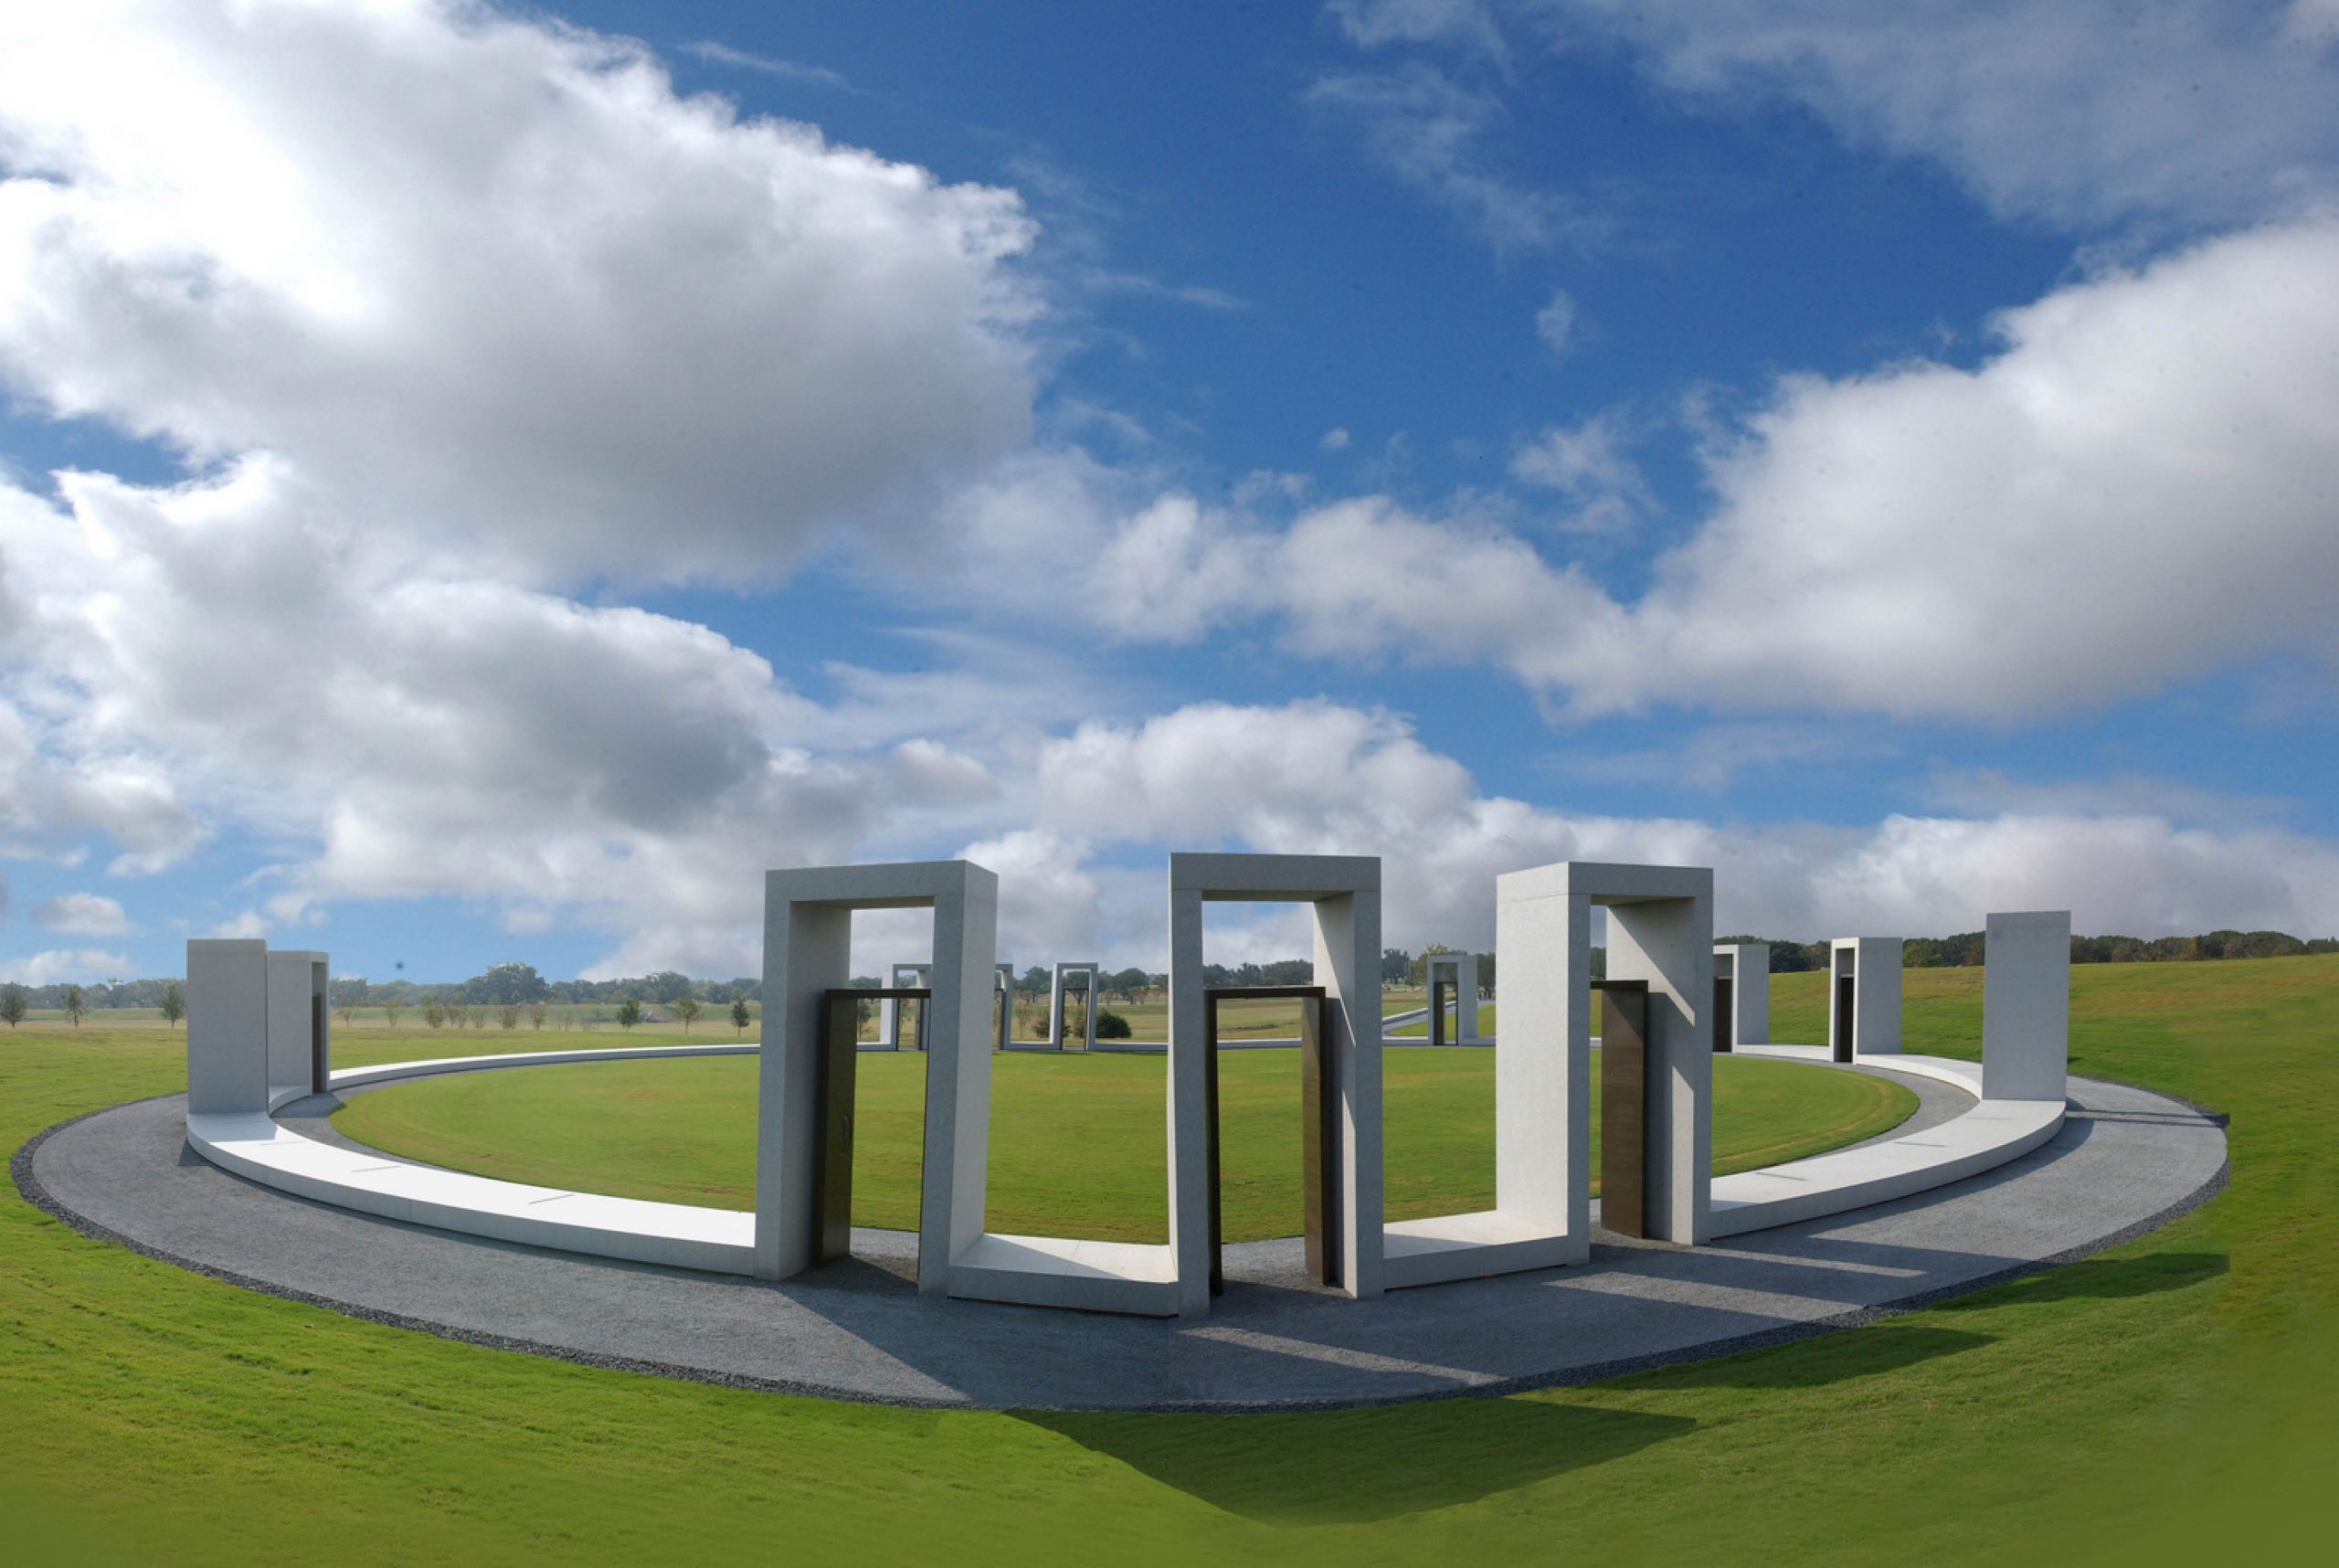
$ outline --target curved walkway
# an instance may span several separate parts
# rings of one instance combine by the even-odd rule
[[[287,1197],[216,1169],[185,1145],[181,1096],[113,1108],[54,1129],[19,1152],[11,1169],[27,1198],[82,1230],[237,1283],[383,1322],[588,1363],[847,1399],[950,1406],[1140,1410],[1364,1404],[1574,1383],[1743,1350],[1854,1324],[2079,1256],[2139,1234],[2208,1198],[2225,1178],[2226,1136],[2213,1118],[2181,1102],[2123,1086],[2074,1078],[2069,1119],[2045,1146],[1986,1175],[1894,1202],[1694,1249],[1598,1236],[1589,1265],[1350,1301],[1306,1284],[1295,1240],[1229,1248],[1233,1282],[1206,1320],[1188,1324],[919,1298],[905,1275],[913,1235],[857,1231],[854,1260],[777,1285],[500,1245]]]
[[[1799,1221],[1850,1213],[1876,1203],[1907,1197],[1993,1170],[2046,1143],[2062,1125],[2067,1110],[2063,1100],[1984,1100],[1980,1064],[1899,1052],[1861,1056],[1850,1064],[1835,1065],[1827,1050],[1808,1046],[1764,1044],[1739,1047],[1742,1055],[1877,1073],[1915,1086],[1951,1085],[1966,1099],[1961,1114],[1942,1121],[1896,1128],[1888,1136],[1805,1159],[1713,1179],[1710,1236],[1719,1239]]]
[[[316,1121],[275,1115],[302,1097],[289,1092],[265,1114],[189,1116],[185,1138],[194,1149],[228,1171],[299,1196],[386,1218],[616,1259],[742,1275],[754,1272],[755,1220],[746,1213],[516,1182],[429,1165],[311,1134]],[[1920,1139],[1912,1127],[1828,1154],[1720,1179],[1711,1185],[1713,1239],[1855,1210],[1978,1174],[2038,1147],[2062,1124],[2062,1101],[1982,1103],[1979,1067],[1958,1060],[1895,1054],[1854,1064],[1853,1070],[1882,1072],[1933,1098],[1936,1085],[1950,1085],[1962,1100],[1961,1115],[1922,1122],[1939,1131]],[[955,1295],[1034,1303],[1026,1287],[1032,1273],[1081,1277],[1090,1287],[1057,1304],[1161,1316],[1176,1315],[1166,1246],[991,1235],[954,1263]],[[1388,1288],[1420,1287],[1530,1266],[1548,1254],[1548,1238],[1506,1227],[1508,1216],[1483,1212],[1392,1223],[1384,1227]],[[755,1054],[760,1047],[736,1043],[510,1054],[400,1062],[334,1073],[335,1090],[355,1090],[422,1076],[577,1063]],[[1805,1046],[1751,1046],[1745,1053],[1829,1066],[1826,1053]],[[1488,1248],[1525,1247],[1528,1256],[1488,1267]],[[993,1268],[1016,1277],[1015,1287],[985,1289],[981,1279]]]

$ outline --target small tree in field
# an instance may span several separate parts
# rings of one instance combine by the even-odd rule
[[[734,1000],[730,1011],[730,1019],[734,1025],[736,1033],[742,1033],[752,1020],[747,1001],[743,998]]]
[[[13,1030],[18,1026],[26,1015],[28,1009],[27,992],[20,983],[9,982],[0,988],[0,1021],[5,1021]]]
[[[359,1011],[358,1003],[345,996],[338,1005],[336,1010],[344,1025],[353,1025]]]
[[[185,995],[181,984],[173,980],[166,987],[160,1001],[160,1013],[165,1021],[175,1027],[184,1020],[185,1013]]]
[[[527,1011],[533,1029],[539,1032],[543,1030],[545,1024],[548,1010],[545,1003],[539,1001],[532,1004]]]
[[[422,1018],[428,1027],[434,1030],[443,1027],[447,1022],[447,1011],[436,999],[425,1002],[421,1011]]]
[[[502,1028],[508,1031],[516,1029],[520,1020],[521,1010],[515,1003],[505,1002],[499,1007],[498,1021]]]
[[[694,997],[686,995],[674,1001],[674,1011],[683,1022],[686,1034],[690,1030],[692,1025],[703,1010],[702,1003]]]
[[[382,1005],[382,1011],[386,1025],[394,1031],[397,1026],[398,1018],[404,1010],[404,1003],[395,1001],[386,1001]]]
[[[87,1002],[83,990],[79,984],[67,986],[63,1000],[63,1006],[74,1027],[79,1028],[87,1011]]]
[[[616,1018],[621,1028],[630,1031],[640,1022],[641,1011],[639,999],[629,995],[618,1007]]]

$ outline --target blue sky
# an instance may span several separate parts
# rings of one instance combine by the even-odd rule
[[[342,972],[450,979],[514,958],[555,973],[753,972],[760,866],[966,854],[1001,873],[1004,956],[1158,962],[1162,853],[1203,846],[1383,854],[1391,941],[1490,942],[1494,874],[1562,857],[1714,863],[1722,924],[1786,937],[1974,929],[1988,909],[2070,906],[2082,930],[2339,929],[2331,612],[2339,600],[2338,7],[2324,0],[2217,5],[1386,0],[1287,6],[264,4],[225,14],[122,3],[7,21],[0,65],[0,974],[39,980],[176,972],[185,937],[231,930],[330,950]],[[1297,951],[1290,918],[1269,910],[1212,927],[1229,956]],[[922,938],[872,921],[870,963]]]

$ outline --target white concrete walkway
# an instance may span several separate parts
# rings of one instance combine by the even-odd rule
[[[188,1115],[187,1141],[204,1157],[238,1175],[299,1196],[363,1213],[500,1240],[632,1261],[746,1275],[752,1267],[754,1216],[749,1213],[626,1199],[591,1192],[545,1188],[458,1172],[328,1144],[278,1123],[272,1116]],[[329,1081],[336,1092],[445,1074],[608,1061],[756,1054],[757,1043],[704,1045],[620,1047],[426,1059],[333,1071]]]
[[[2004,1165],[2049,1141],[2064,1123],[2064,1101],[1984,1101],[1981,1064],[1898,1053],[1857,1056],[1854,1065],[1924,1076],[1948,1083],[1974,1097],[1975,1105],[1963,1116],[1917,1133],[1717,1179],[1711,1184],[1711,1235],[1715,1239],[1835,1214],[1928,1191]],[[1836,1066],[1825,1047],[1758,1044],[1738,1046],[1738,1054]]]
[[[188,1115],[186,1140],[205,1158],[232,1172],[294,1195],[365,1213],[504,1241],[632,1261],[741,1275],[752,1270],[754,1215],[747,1213],[639,1201],[495,1180],[356,1152],[309,1138],[265,1115]]]
[[[263,1116],[188,1116],[188,1143],[221,1168],[296,1195],[365,1213],[510,1242],[632,1261],[742,1275],[752,1272],[754,1215],[745,1213],[539,1187],[449,1171],[324,1143]],[[1864,1057],[1858,1065],[1941,1079],[1977,1097],[1972,1111],[1922,1132],[1713,1181],[1712,1236],[1719,1238],[1842,1213],[1944,1185],[2002,1165],[2051,1139],[2064,1119],[2062,1102],[1981,1101],[1979,1065],[1918,1054]],[[986,1234],[953,1265],[953,1294],[1029,1301],[1032,1277],[1059,1276],[1090,1305],[1098,1281],[1119,1282],[1108,1309],[1159,1316],[1174,1310],[1169,1247]],[[1490,1245],[1563,1262],[1551,1240],[1488,1213],[1390,1225],[1392,1287],[1455,1277],[1448,1252]],[[441,1074],[597,1062],[755,1054],[757,1044],[731,1044],[557,1051],[420,1060],[335,1071],[332,1086],[343,1091]],[[1815,1046],[1749,1045],[1739,1053],[1827,1066],[1827,1052]]]

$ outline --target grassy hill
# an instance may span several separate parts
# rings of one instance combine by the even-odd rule
[[[2080,969],[2072,975],[2075,1070],[2148,1085],[2232,1113],[2233,1187],[2210,1205],[2147,1238],[2081,1263],[1862,1330],[1720,1361],[1541,1394],[1283,1416],[1021,1416],[866,1408],[659,1381],[440,1341],[239,1290],[75,1234],[10,1195],[0,1204],[0,1511],[21,1561],[211,1563],[891,1561],[937,1552],[971,1562],[1730,1562],[1734,1563],[2293,1562],[2327,1551],[2339,1371],[2339,959]],[[160,1031],[28,1029],[0,1038],[0,1140],[11,1148],[63,1118],[182,1085],[178,1040]],[[1907,975],[1911,1047],[1969,1055],[1979,1047],[1979,973],[1934,969]],[[1776,1033],[1814,1038],[1823,1001],[1817,975],[1775,981]]]

